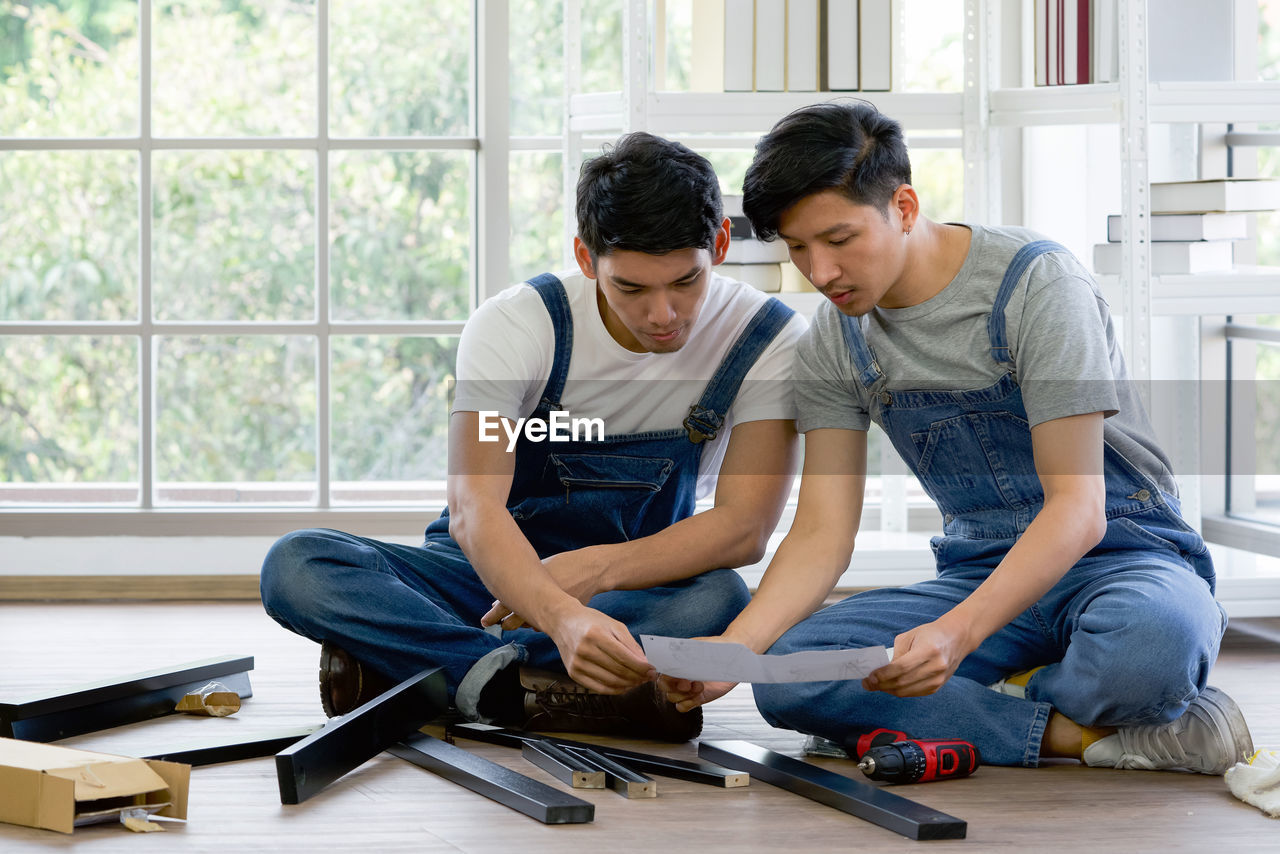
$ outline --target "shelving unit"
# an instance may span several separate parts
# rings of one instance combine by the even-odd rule
[[[568,0],[566,10],[566,200],[570,200],[585,136],[604,136],[641,129],[668,136],[692,137],[705,147],[748,147],[783,114],[817,100],[863,96],[902,123],[909,137],[957,133],[964,158],[965,217],[975,222],[1004,223],[1018,218],[1004,215],[1002,141],[1014,130],[1043,126],[1111,125],[1117,128],[1124,275],[1098,277],[1114,313],[1122,318],[1125,357],[1133,379],[1142,382],[1153,377],[1153,325],[1159,317],[1185,318],[1184,330],[1193,331],[1202,315],[1280,313],[1280,268],[1242,267],[1223,273],[1155,277],[1150,274],[1149,199],[1150,138],[1153,125],[1280,123],[1280,82],[1148,83],[1147,0],[1118,0],[1118,83],[1044,87],[1030,86],[1030,65],[1022,59],[1018,68],[1001,68],[1001,61],[1012,61],[1014,43],[1024,46],[1031,0],[965,0],[963,12],[964,77],[960,93],[826,93],[822,92],[694,93],[649,90],[650,23],[645,0],[625,0],[622,92],[581,93],[577,68],[579,0]],[[1180,434],[1166,439],[1177,469],[1196,472],[1201,440],[1198,413],[1191,413],[1176,426]],[[1280,579],[1254,580],[1246,597],[1241,587],[1235,598],[1259,601],[1256,586],[1262,584],[1267,602],[1280,602]],[[1201,511],[1199,478],[1184,483],[1184,510],[1194,523]],[[822,299],[815,293],[778,295],[798,310],[810,315]],[[1198,336],[1176,369],[1199,379],[1200,357]],[[884,531],[905,530],[905,509],[898,522],[886,524]],[[909,574],[912,560],[904,556],[894,564]],[[896,0],[895,20],[901,22],[902,0]],[[1223,580],[1227,588],[1246,579]],[[893,507],[892,496],[885,494],[885,507]]]

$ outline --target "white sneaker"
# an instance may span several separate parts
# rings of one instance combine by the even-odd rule
[[[1219,688],[1207,687],[1189,706],[1180,718],[1165,724],[1123,727],[1086,748],[1082,757],[1086,765],[1141,770],[1169,770],[1180,769],[1219,776],[1237,762],[1245,761],[1253,751],[1252,740],[1242,714],[1235,702]]]

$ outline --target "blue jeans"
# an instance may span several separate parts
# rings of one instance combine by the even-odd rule
[[[547,634],[525,628],[494,635],[480,627],[479,620],[495,601],[453,540],[431,538],[420,547],[393,544],[326,529],[293,531],[275,543],[264,561],[261,577],[262,600],[267,613],[286,628],[318,642],[330,640],[382,674],[400,681],[432,665],[445,668],[451,700],[464,677],[479,659],[504,647],[504,659],[543,668],[564,670],[558,650]],[[589,605],[626,624],[633,633],[681,636],[720,635],[750,598],[739,574],[720,568],[682,581],[643,590],[611,591],[593,597]]]
[[[769,723],[838,741],[882,727],[905,732],[915,738],[959,738],[975,743],[987,764],[1036,766],[1049,713],[1055,709],[1079,724],[1105,726],[1167,722],[1178,717],[1204,687],[1225,627],[1225,616],[1203,580],[1172,550],[1094,551],[1078,563],[1040,601],[982,643],[938,692],[926,697],[900,698],[881,692],[866,692],[857,681],[755,685],[756,704]],[[981,585],[1008,544],[990,544],[989,557],[945,570],[938,578],[903,588],[874,590],[849,597],[794,626],[772,646],[771,655],[811,649],[892,645],[896,635],[942,616]],[[1029,681],[1025,700],[1001,694],[986,687],[1004,676],[1045,664]]]

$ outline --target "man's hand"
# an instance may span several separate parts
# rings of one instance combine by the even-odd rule
[[[556,554],[543,559],[542,564],[554,581],[567,593],[585,605],[598,593],[605,592],[604,571],[604,549],[598,545]],[[524,626],[539,630],[522,616],[515,613],[503,603],[495,600],[491,608],[481,619],[481,625],[486,627],[500,623],[503,630],[513,630]]]
[[[725,695],[739,683],[732,682],[707,682],[685,679],[661,674],[658,681],[660,689],[664,692],[666,699],[676,705],[678,712],[688,712],[694,708],[711,702]],[[738,642],[724,636],[694,638],[694,640],[717,642]]]
[[[699,682],[662,675],[659,679],[659,686],[668,701],[674,703],[678,711],[686,712],[720,698],[734,688],[739,683],[727,682]]]
[[[932,694],[939,690],[953,674],[961,662],[972,650],[963,627],[954,627],[945,617],[898,635],[895,639],[893,660],[866,677],[861,684],[867,691],[882,691],[900,697],[917,697]]]
[[[641,648],[624,624],[594,609],[583,607],[547,630],[556,644],[567,672],[576,681],[594,691],[607,694],[616,694],[657,678],[657,672],[647,660]]]

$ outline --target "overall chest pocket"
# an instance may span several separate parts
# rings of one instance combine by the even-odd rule
[[[910,433],[917,459],[916,470],[923,486],[944,513],[954,515],[992,509],[1020,509],[1043,501],[1043,493],[1032,458],[1029,426],[1026,420],[1006,411],[968,413],[930,423],[929,429]]]
[[[543,475],[544,494],[527,498],[511,508],[513,517],[520,523],[532,523],[542,536],[565,538],[577,547],[593,544],[620,542],[641,536],[651,528],[649,514],[672,504],[671,511],[661,511],[660,529],[675,520],[670,517],[676,508],[672,501],[659,499],[676,464],[671,458],[579,453],[553,453],[548,455]],[[667,490],[677,488],[674,482]]]
[[[570,496],[573,491],[622,490],[634,490],[653,493],[662,489],[674,465],[673,460],[659,457],[639,457],[626,455],[582,454],[552,454],[548,456],[555,475]]]

